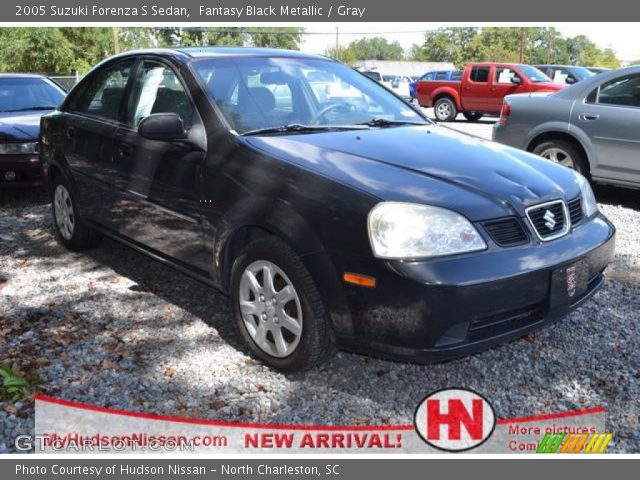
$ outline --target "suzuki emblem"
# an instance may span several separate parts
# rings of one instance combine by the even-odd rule
[[[553,230],[553,229],[556,225],[555,216],[552,211],[548,210],[544,214],[543,218],[545,221],[545,225],[549,230]]]

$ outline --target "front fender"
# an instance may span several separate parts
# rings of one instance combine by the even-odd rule
[[[268,234],[276,235],[292,247],[299,256],[312,277],[321,296],[335,335],[350,334],[353,328],[340,275],[335,269],[333,259],[314,230],[303,217],[293,206],[283,201],[259,196],[255,196],[242,201],[229,210],[220,221],[215,233],[213,250],[214,260],[214,282],[228,292],[231,268],[235,259],[229,256],[229,250],[235,241],[234,236],[246,228],[259,229]]]

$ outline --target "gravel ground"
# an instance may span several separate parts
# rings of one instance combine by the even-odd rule
[[[213,419],[279,423],[380,424],[411,423],[414,408],[427,392],[452,385],[465,386],[487,395],[501,418],[604,405],[609,408],[609,428],[615,433],[611,448],[618,452],[640,452],[639,403],[640,393],[638,316],[640,311],[640,204],[636,192],[614,189],[597,189],[603,210],[619,228],[616,259],[608,271],[609,283],[593,300],[558,324],[527,337],[463,359],[429,366],[390,362],[341,352],[330,362],[306,374],[284,375],[270,370],[247,356],[233,328],[228,298],[179,273],[106,238],[97,249],[80,254],[67,251],[55,242],[48,198],[38,190],[0,192],[0,363],[10,362],[24,375],[37,375],[42,383],[37,389],[46,394],[77,401],[130,410]],[[0,404],[0,452],[12,451],[15,436],[34,431],[33,401]],[[469,128],[486,137],[491,122],[475,124],[455,123],[452,128]]]

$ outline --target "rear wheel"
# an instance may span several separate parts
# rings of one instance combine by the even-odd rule
[[[301,260],[289,246],[275,236],[256,240],[248,245],[234,262],[231,278],[231,294],[237,326],[242,337],[252,354],[271,367],[288,372],[307,370],[329,359],[334,351],[334,343],[321,298],[313,280]]]
[[[56,231],[56,236],[61,243],[66,247],[72,250],[83,250],[94,246],[99,242],[100,238],[99,234],[85,224],[81,216],[71,190],[61,175],[57,175],[53,180],[52,189],[52,205]]]
[[[583,175],[588,176],[587,160],[582,152],[571,142],[561,139],[552,139],[541,143],[534,148],[533,153],[543,157],[554,162],[575,170]]]
[[[441,97],[435,102],[434,107],[434,115],[438,121],[447,122],[452,121],[456,118],[457,114],[457,109],[455,104],[451,98],[447,97]]]
[[[479,113],[463,112],[463,116],[469,121],[474,122],[480,120],[483,116],[484,115]]]

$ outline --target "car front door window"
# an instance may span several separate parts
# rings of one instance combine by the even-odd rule
[[[194,111],[192,104],[181,82],[173,70],[160,63],[145,61],[140,71],[134,90],[134,106],[130,123],[137,127],[141,120],[152,114],[159,113],[174,113],[180,116],[186,128],[192,126]]]

